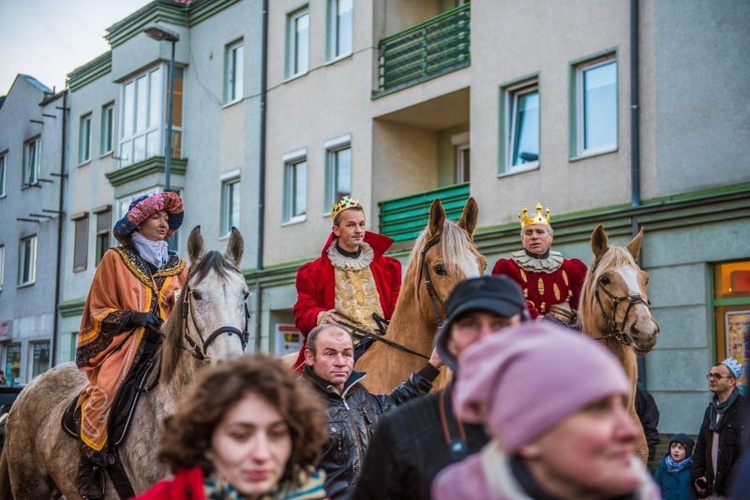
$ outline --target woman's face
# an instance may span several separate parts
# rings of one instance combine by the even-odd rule
[[[217,473],[245,496],[255,496],[268,492],[276,487],[284,471],[292,451],[291,435],[287,424],[275,407],[258,395],[250,393],[228,411],[212,436],[211,448],[206,457],[212,462]]]
[[[640,483],[640,472],[631,463],[636,459],[634,453],[638,429],[626,410],[624,395],[604,398],[568,417],[533,443],[522,448],[521,452],[534,476],[544,488],[553,493],[565,493],[577,498],[593,498],[626,494],[635,491]]]
[[[152,241],[162,241],[166,239],[169,228],[168,223],[168,213],[163,210],[162,211],[156,212],[139,225],[137,229],[143,236]]]

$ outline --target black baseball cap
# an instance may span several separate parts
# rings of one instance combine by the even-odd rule
[[[506,276],[482,276],[467,279],[457,284],[449,296],[446,303],[446,319],[437,335],[436,346],[441,358],[445,364],[455,371],[457,366],[457,359],[447,350],[447,343],[452,323],[460,315],[471,310],[480,310],[490,312],[508,318],[526,312],[526,301],[519,285]]]

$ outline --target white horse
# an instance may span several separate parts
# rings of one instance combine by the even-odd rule
[[[158,385],[141,397],[134,414],[128,437],[118,447],[122,463],[135,493],[144,492],[170,472],[156,459],[162,420],[172,412],[177,399],[201,367],[243,354],[247,331],[246,300],[248,292],[244,278],[238,269],[244,247],[241,233],[233,228],[224,256],[215,251],[205,252],[199,225],[191,232],[188,242],[190,269],[186,286],[162,330],[163,335],[161,369]],[[36,378],[21,392],[9,413],[6,426],[6,438],[0,463],[0,498],[7,499],[79,498],[76,481],[80,459],[79,442],[64,432],[61,426],[61,418],[68,405],[86,386],[88,380],[73,362],[57,366]],[[106,498],[119,498],[109,479],[106,488]]]

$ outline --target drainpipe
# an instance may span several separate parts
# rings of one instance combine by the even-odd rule
[[[68,90],[66,89],[63,94],[62,119],[61,146],[61,155],[59,177],[60,182],[58,211],[57,246],[55,292],[54,304],[53,329],[50,350],[51,352],[50,367],[54,367],[57,362],[57,349],[59,334],[59,304],[61,292],[62,272],[61,272],[62,248],[62,241],[64,221],[64,185],[66,176],[65,171],[66,134],[67,118],[67,102]]]
[[[266,154],[266,136],[267,122],[266,117],[267,95],[268,37],[268,0],[263,0],[262,29],[261,81],[260,104],[259,171],[258,218],[257,250],[256,273],[260,273],[264,267],[263,259],[264,245],[265,184]],[[256,333],[255,344],[255,351],[260,353],[261,347],[262,316],[261,312],[262,304],[260,278],[257,274],[254,288],[255,304],[255,329]]]
[[[631,124],[631,207],[636,208],[641,205],[640,172],[640,140],[639,117],[639,0],[630,0],[630,64]],[[638,383],[644,390],[646,387],[646,365],[644,356],[637,356]],[[631,219],[631,232],[633,237],[639,232],[638,216],[634,214]]]

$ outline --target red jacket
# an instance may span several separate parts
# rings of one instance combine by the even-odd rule
[[[587,270],[586,265],[578,259],[565,259],[560,267],[552,273],[522,271],[516,262],[511,259],[499,259],[494,266],[491,274],[495,276],[504,274],[520,285],[523,290],[532,319],[548,313],[552,305],[562,303],[568,299],[573,310],[577,311],[581,289]]]
[[[135,500],[205,500],[204,493],[204,480],[203,473],[200,467],[195,467],[188,469],[180,470],[170,479],[165,479],[158,482],[149,490],[135,497]]]
[[[307,334],[317,325],[317,317],[320,312],[335,308],[335,270],[326,253],[335,236],[331,233],[318,259],[303,265],[299,268],[296,278],[297,301],[293,309],[296,326],[305,338],[297,360],[294,366],[299,371],[304,363],[304,355]],[[391,238],[367,231],[363,240],[373,248],[374,258],[370,266],[379,295],[384,317],[390,320],[396,305],[401,285],[401,265],[398,260],[384,255],[393,242]]]

